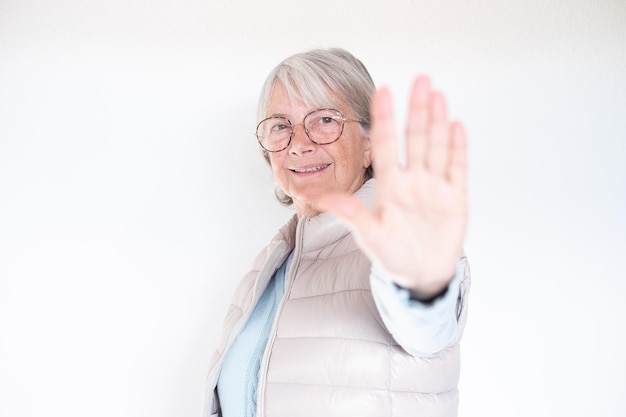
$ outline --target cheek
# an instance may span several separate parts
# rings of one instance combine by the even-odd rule
[[[364,146],[355,145],[355,146],[349,148],[344,150],[343,158],[345,158],[346,164],[344,165],[352,170],[356,170],[364,168],[363,165],[367,158],[366,151]],[[359,140],[362,138],[358,138]]]
[[[356,175],[357,175],[361,165],[362,156],[358,156],[356,152],[344,152],[335,159],[335,163],[337,166],[337,177],[342,179],[344,181],[350,181]]]
[[[270,153],[269,158],[269,162],[272,172],[276,172],[277,168],[281,166],[281,161],[279,156],[275,153]]]

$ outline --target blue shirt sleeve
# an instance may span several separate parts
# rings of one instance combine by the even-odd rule
[[[461,277],[463,273],[460,263],[458,263],[455,276],[449,284],[447,293],[431,303],[424,303],[410,299],[409,291],[398,287],[389,279],[385,277],[383,272],[378,268],[372,266],[370,280],[373,297],[383,321],[394,338],[408,353],[414,356],[423,357],[433,356],[444,348],[456,335],[458,326],[456,313],[459,294]]]

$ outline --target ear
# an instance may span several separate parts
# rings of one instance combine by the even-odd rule
[[[365,136],[364,139],[364,147],[363,164],[363,168],[366,169],[372,164],[372,160],[373,158],[371,141],[369,137],[370,136]]]

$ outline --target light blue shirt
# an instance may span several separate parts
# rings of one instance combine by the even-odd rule
[[[276,310],[284,294],[286,272],[291,263],[292,253],[276,272],[263,293],[244,328],[231,347],[224,360],[220,373],[217,385],[223,416],[248,417],[254,417],[256,410],[256,392],[258,384],[258,376],[262,359],[268,340]]]
[[[389,280],[383,277],[376,268],[372,268],[370,278],[372,293],[384,323],[397,342],[410,354],[416,356],[431,356],[443,348],[453,338],[457,331],[456,304],[459,293],[460,273],[458,269],[455,277],[451,282],[445,295],[429,304],[425,304],[418,301],[410,300],[408,291],[397,287]],[[223,417],[254,417],[256,410],[256,393],[261,362],[268,340],[276,310],[284,295],[287,272],[291,264],[292,254],[277,271],[262,295],[246,325],[229,350],[223,363],[217,385]]]

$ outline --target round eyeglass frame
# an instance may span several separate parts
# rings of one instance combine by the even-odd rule
[[[257,138],[259,145],[265,151],[274,153],[282,151],[289,146],[293,138],[295,131],[295,126],[302,125],[307,136],[311,142],[320,145],[327,145],[336,142],[342,136],[344,128],[346,122],[364,123],[360,120],[350,119],[345,118],[341,112],[333,108],[319,108],[311,111],[304,116],[302,123],[293,124],[289,118],[281,116],[274,116],[268,117],[260,121],[257,125],[255,135]],[[338,137],[331,141],[324,143],[320,143],[311,138],[309,132],[304,123],[309,115],[324,110],[336,112],[342,122]],[[270,150],[264,147],[262,143],[262,137],[259,133],[259,129],[262,124],[268,120],[272,120],[273,119],[280,119],[285,120],[290,124],[291,131],[289,139],[283,148],[276,150]]]

